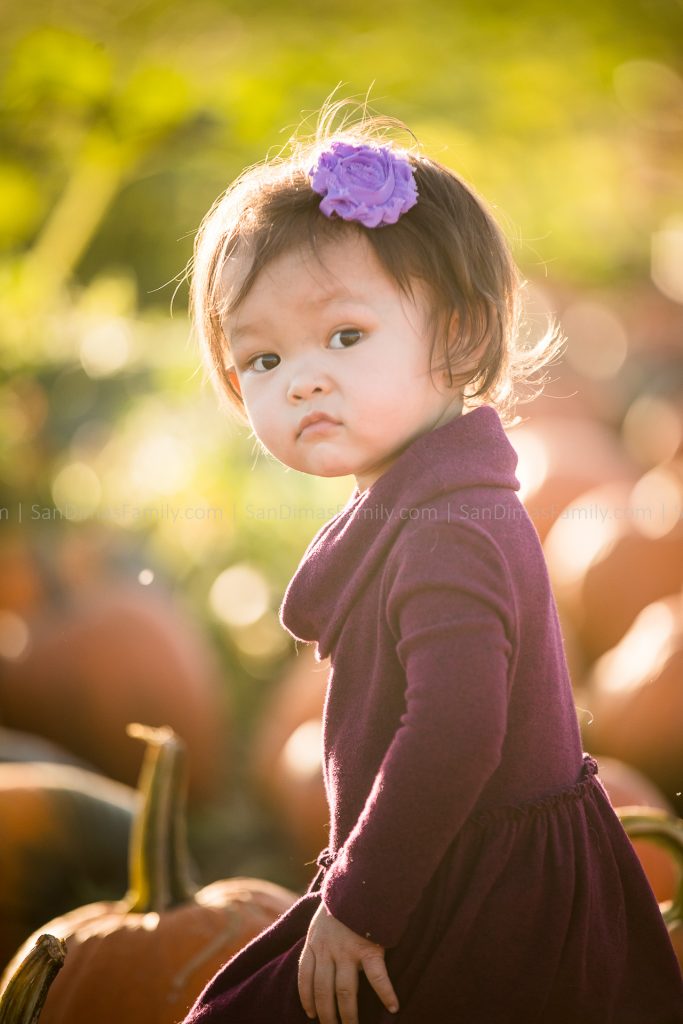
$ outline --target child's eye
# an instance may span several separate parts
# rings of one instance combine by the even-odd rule
[[[361,338],[362,333],[359,329],[351,328],[337,330],[332,336],[330,340],[331,347],[336,348],[347,348],[353,346]],[[332,343],[336,338],[340,338],[340,345],[333,345]]]
[[[252,357],[246,364],[246,369],[251,369],[258,373],[262,373],[275,368],[275,367],[280,362],[280,357],[273,353],[265,353]],[[272,360],[276,360],[275,364],[265,366],[261,365],[260,367],[256,364],[261,360],[267,361]]]

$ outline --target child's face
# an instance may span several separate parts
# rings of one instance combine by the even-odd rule
[[[408,298],[383,268],[366,238],[351,235],[321,248],[322,265],[308,249],[283,254],[266,266],[237,310],[223,324],[235,367],[231,382],[240,391],[252,428],[265,447],[283,464],[300,471],[324,477],[354,475],[361,491],[381,476],[410,441],[461,413],[461,394],[447,387],[438,375],[430,376],[427,289],[421,282],[414,282],[415,300]],[[310,413],[321,413],[332,419],[302,429],[301,420]]]

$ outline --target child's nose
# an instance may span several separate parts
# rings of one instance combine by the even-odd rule
[[[288,399],[297,400],[305,399],[317,393],[328,393],[331,385],[328,374],[318,365],[309,362],[304,365],[300,365],[291,373],[288,389]]]

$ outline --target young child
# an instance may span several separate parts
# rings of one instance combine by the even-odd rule
[[[539,539],[517,495],[516,455],[505,433],[520,386],[560,351],[561,340],[552,328],[534,349],[518,338],[520,279],[503,236],[481,199],[459,177],[439,163],[397,145],[385,128],[368,118],[334,133],[327,117],[315,141],[245,173],[210,210],[197,238],[193,278],[193,311],[211,370],[264,447],[285,466],[323,477],[354,475],[357,484],[345,507],[313,538],[284,596],[280,621],[297,640],[317,644],[316,657],[331,659],[324,715],[324,774],[330,814],[329,847],[318,856],[319,870],[303,897],[219,971],[196,1001],[185,1024],[299,1024],[315,1017],[323,1024],[371,1024],[399,1020],[407,1024],[675,1024],[683,1021],[683,984],[656,899],[598,777],[598,764],[582,747],[558,619]]]

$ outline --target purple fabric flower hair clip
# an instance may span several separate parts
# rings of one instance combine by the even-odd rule
[[[408,159],[383,146],[355,145],[337,141],[321,154],[309,174],[312,189],[324,197],[320,203],[320,212],[329,217],[336,215],[347,221],[357,221],[369,228],[396,223],[400,217],[417,203],[418,193],[414,178],[414,169]]]

